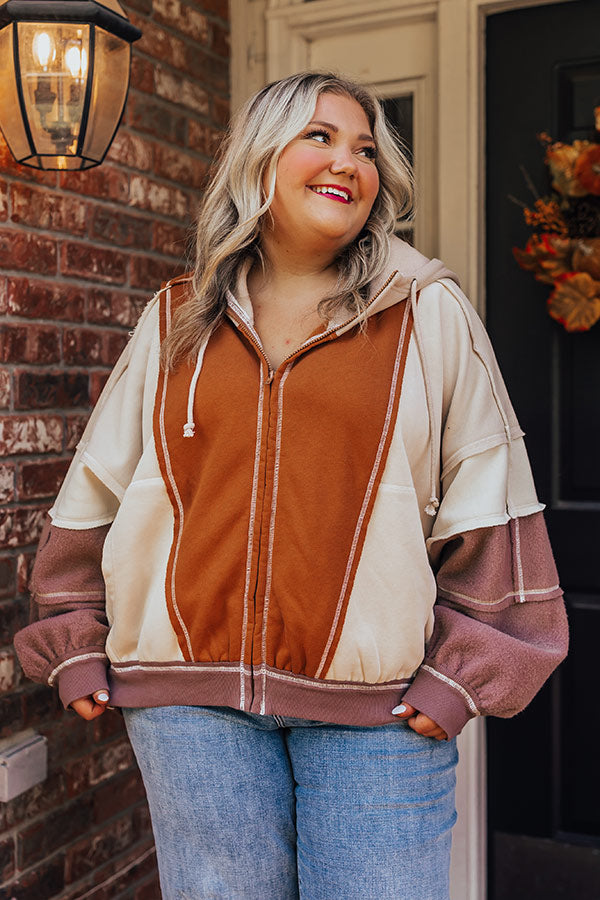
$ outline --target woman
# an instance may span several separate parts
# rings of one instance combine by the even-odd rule
[[[447,899],[457,732],[476,714],[512,715],[524,707],[565,654],[566,628],[561,593],[519,430],[483,328],[448,270],[392,236],[396,219],[411,207],[409,169],[369,91],[330,74],[300,74],[266,87],[241,110],[199,214],[196,271],[167,285],[149,305],[92,416],[42,538],[32,584],[40,616],[16,640],[27,674],[58,686],[63,703],[90,720],[109,704],[121,707],[147,788],[165,897],[265,900],[355,898]]]

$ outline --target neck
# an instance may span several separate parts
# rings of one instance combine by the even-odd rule
[[[297,278],[310,279],[316,281],[322,280],[329,281],[338,274],[335,263],[336,253],[331,248],[323,247],[323,242],[317,242],[313,245],[307,246],[297,240],[286,241],[276,236],[270,231],[262,235],[261,247],[265,263],[265,276],[269,281],[276,283],[293,280]]]

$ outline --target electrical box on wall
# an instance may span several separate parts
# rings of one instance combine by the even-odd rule
[[[32,730],[28,729],[0,743],[0,802],[7,802],[45,779],[47,774],[47,739]]]

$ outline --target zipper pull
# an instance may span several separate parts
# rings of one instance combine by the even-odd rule
[[[266,385],[270,385],[272,383],[274,376],[274,372],[272,369],[268,368],[268,373],[265,382]]]

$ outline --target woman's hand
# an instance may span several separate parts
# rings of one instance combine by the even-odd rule
[[[103,714],[109,702],[110,696],[106,689],[100,689],[92,694],[72,701],[70,705],[76,713],[84,719],[89,721]]]
[[[408,719],[407,724],[416,732],[424,736],[440,740],[447,740],[449,735],[432,719],[423,713],[419,712],[408,703],[403,703],[393,709],[391,712],[399,718]]]

